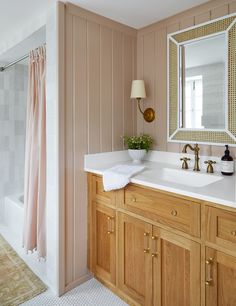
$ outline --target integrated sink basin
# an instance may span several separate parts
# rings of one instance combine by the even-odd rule
[[[191,171],[187,170],[182,170],[167,168],[163,168],[161,171],[161,179],[169,182],[181,184],[188,186],[195,187],[203,187],[216,182],[222,180],[222,177],[213,175],[196,172]]]

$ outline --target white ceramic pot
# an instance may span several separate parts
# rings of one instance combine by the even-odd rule
[[[136,164],[140,164],[142,160],[146,154],[146,150],[145,149],[139,150],[132,149],[128,149],[128,152],[130,156],[133,160],[133,163]]]

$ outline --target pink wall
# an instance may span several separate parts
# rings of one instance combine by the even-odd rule
[[[64,107],[65,119],[65,143],[64,147],[65,153],[65,170],[64,175],[65,201],[64,205],[65,217],[65,274],[64,279],[65,291],[70,289],[85,279],[87,274],[87,216],[86,175],[83,169],[84,154],[118,150],[123,150],[123,141],[121,136],[136,133],[136,106],[130,100],[130,93],[131,83],[136,74],[136,43],[137,31],[131,28],[89,12],[71,4],[66,4],[65,9],[65,103]]]

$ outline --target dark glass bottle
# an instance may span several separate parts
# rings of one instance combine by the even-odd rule
[[[228,148],[228,145],[225,145],[226,149],[225,151],[225,155],[221,158],[221,173],[224,175],[232,175],[234,172],[234,161],[232,157],[230,156],[230,152]]]

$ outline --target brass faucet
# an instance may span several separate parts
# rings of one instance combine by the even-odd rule
[[[184,145],[182,152],[185,153],[187,153],[187,148],[188,148],[193,151],[194,151],[195,159],[195,161],[193,171],[200,171],[199,164],[199,153],[200,149],[198,145],[199,144],[195,144],[195,146],[193,147],[189,144],[185,144],[187,145]]]

